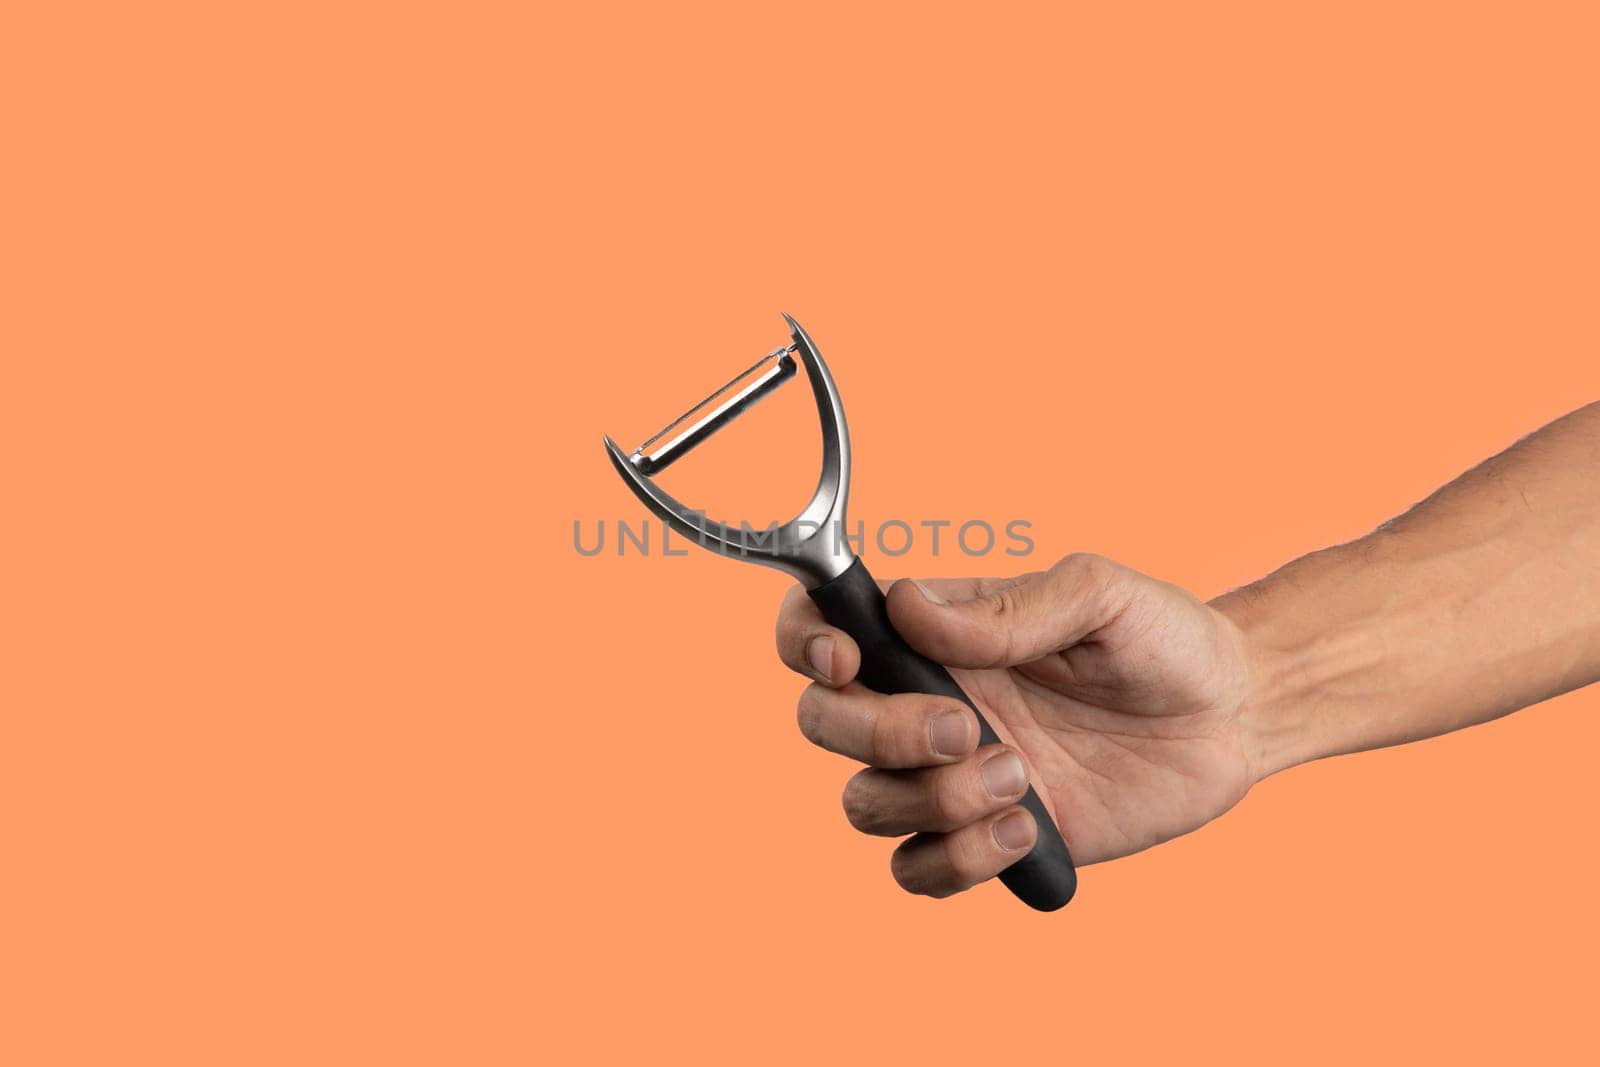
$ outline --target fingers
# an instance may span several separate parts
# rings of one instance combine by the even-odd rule
[[[1017,802],[1027,790],[1027,776],[1021,757],[1004,745],[991,745],[980,750],[971,757],[949,765],[901,771],[870,768],[855,775],[845,786],[842,801],[849,823],[862,832],[882,836],[901,836],[909,833],[954,831]]]
[[[1031,661],[1074,644],[1113,620],[1129,599],[1137,574],[1101,557],[1081,554],[1066,557],[1048,571],[1007,582],[980,583],[971,597],[955,598],[934,584],[901,580],[888,591],[888,610],[894,626],[908,642],[933,659],[952,666],[974,668],[1010,666]]]
[[[1031,815],[1021,807],[1012,807],[946,834],[917,834],[897,847],[891,861],[891,870],[897,882],[909,892],[936,897],[945,897],[965,890],[996,875],[1029,853],[1037,837],[1037,827]]]
[[[817,684],[808,687],[800,696],[797,717],[801,732],[817,746],[880,768],[913,768],[955,763],[977,747],[979,730],[973,711],[955,699],[919,694],[883,695],[854,684],[836,691]]]
[[[1005,745],[979,746],[979,725],[975,713],[959,700],[923,694],[880,695],[855,682],[861,653],[851,637],[828,624],[803,590],[794,586],[785,597],[776,628],[776,646],[784,664],[815,681],[801,696],[797,717],[802,734],[818,746],[871,765],[849,780],[842,799],[848,820],[860,831],[881,836],[913,835],[896,850],[891,864],[895,879],[910,892],[948,896],[988,879],[1029,853],[1038,835],[1032,815],[1015,805],[1028,790],[1027,771],[1019,754]],[[891,589],[890,612],[910,594],[917,602],[900,606],[911,627],[896,617],[895,624],[908,639],[948,663],[990,665],[1044,641],[1035,630],[1061,632],[1062,623],[1044,608],[1059,609],[1067,576],[1037,575],[1007,580],[968,579],[925,583],[938,602],[923,600],[923,587],[903,582]],[[1020,637],[1011,637],[1004,627],[996,640],[992,606],[987,619],[975,606],[1000,605]],[[1085,609],[1076,613],[1088,619],[1096,612]]]
[[[849,635],[827,624],[816,605],[798,584],[789,588],[781,605],[776,630],[776,644],[781,661],[793,670],[825,685],[844,686],[854,678],[859,667],[859,649]]]

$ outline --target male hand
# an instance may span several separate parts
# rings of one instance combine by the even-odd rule
[[[908,644],[949,667],[1004,743],[977,749],[978,727],[970,708],[948,698],[916,694],[880,695],[854,681],[861,660],[853,639],[825,623],[813,601],[796,585],[783,602],[777,626],[778,652],[788,666],[815,681],[800,695],[800,730],[815,744],[869,765],[849,780],[842,795],[845,814],[859,831],[884,836],[912,835],[896,849],[890,866],[907,891],[945,897],[987,880],[1029,852],[1037,836],[1033,818],[1017,804],[1030,780],[1057,821],[1077,863],[1090,864],[1134,852],[1199,827],[1235,804],[1256,780],[1250,740],[1241,719],[1249,682],[1243,635],[1230,620],[1184,591],[1100,557],[1072,554],[1045,572],[1007,579],[900,580],[888,588],[888,615]]]

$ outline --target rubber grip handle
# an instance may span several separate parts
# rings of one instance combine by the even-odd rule
[[[861,663],[858,678],[867,687],[886,694],[918,692],[961,699],[978,718],[981,745],[998,743],[1000,739],[974,703],[943,666],[914,651],[893,628],[887,615],[886,598],[859,558],[843,574],[808,592],[830,624],[848,633],[860,647]],[[1029,854],[998,875],[1003,884],[1028,906],[1043,911],[1053,911],[1069,903],[1076,889],[1076,872],[1065,842],[1037,792],[1030,786],[1020,803],[1033,815],[1038,827],[1037,842]]]

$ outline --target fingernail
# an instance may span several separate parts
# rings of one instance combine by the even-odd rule
[[[1021,811],[1014,811],[994,824],[992,830],[993,837],[1001,849],[1012,852],[1027,846],[1030,840],[1029,816]]]
[[[931,720],[929,729],[933,750],[940,755],[955,756],[963,754],[967,749],[970,732],[967,716],[963,713],[952,709],[940,713]]]
[[[1026,786],[1026,777],[1023,765],[1019,757],[1013,753],[1007,752],[991,758],[981,766],[981,775],[985,788],[991,796],[997,799],[1009,798],[1022,793]]]
[[[833,637],[825,635],[820,635],[811,639],[807,645],[807,659],[813,670],[823,681],[830,680],[833,649]]]
[[[947,600],[917,580],[912,579],[912,582],[921,593],[926,600],[933,604],[942,606],[948,604]]]

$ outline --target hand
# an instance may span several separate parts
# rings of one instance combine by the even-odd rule
[[[860,651],[848,635],[827,625],[816,606],[797,585],[784,600],[777,625],[778,654],[793,669],[815,680],[799,699],[799,728],[816,745],[869,764],[844,787],[843,806],[851,824],[866,834],[911,837],[896,849],[890,867],[907,891],[945,897],[987,880],[1029,852],[1037,836],[1033,818],[1016,804],[1031,779],[1080,866],[1126,855],[1197,828],[1236,804],[1256,779],[1243,717],[1248,677],[1244,637],[1229,619],[1183,591],[1096,556],[1073,554],[1045,572],[1009,579],[900,580],[888,588],[888,614],[899,633],[920,652],[948,666],[1004,743],[977,749],[978,727],[970,709],[952,699],[918,694],[882,695],[855,683]]]

